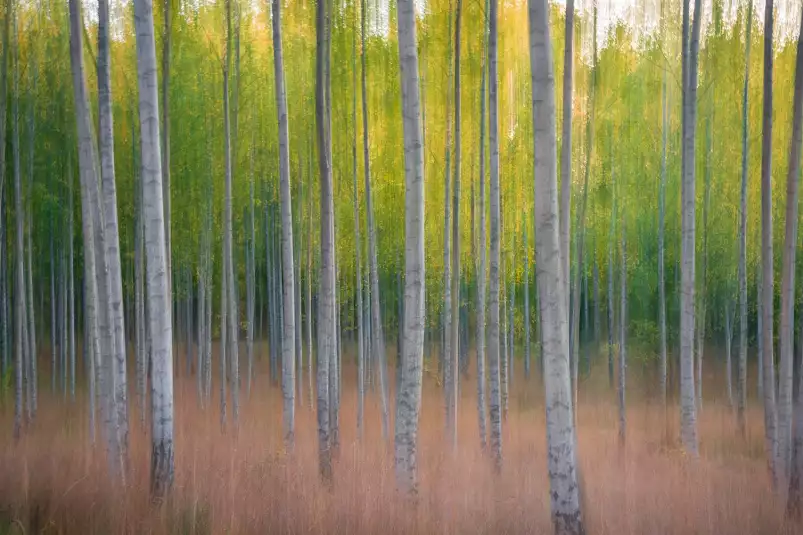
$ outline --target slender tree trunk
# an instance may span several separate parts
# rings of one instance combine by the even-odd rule
[[[594,294],[593,299],[594,306],[593,310],[594,332],[594,339],[595,351],[599,343],[599,339],[601,331],[601,324],[600,309],[599,305],[600,301],[599,280],[599,269],[597,261],[596,244],[596,239],[595,239],[593,267],[593,290]]]
[[[196,313],[197,329],[197,342],[198,348],[196,366],[197,395],[199,406],[203,411],[206,407],[206,402],[204,386],[206,358],[205,330],[206,326],[206,288],[204,258],[206,237],[203,232],[200,238],[200,242],[198,262],[198,296]]]
[[[330,408],[329,379],[330,361],[336,354],[334,293],[335,289],[334,242],[334,221],[332,191],[332,175],[327,124],[326,104],[325,100],[327,95],[325,75],[326,31],[326,8],[323,1],[318,1],[316,11],[316,78],[315,101],[316,123],[319,167],[321,189],[320,196],[320,240],[321,254],[320,289],[318,307],[318,334],[317,407],[319,450],[319,468],[322,479],[326,482],[331,482],[332,474],[330,440]]]
[[[134,5],[137,42],[137,61],[141,150],[144,189],[143,198],[147,275],[147,303],[150,326],[152,371],[151,376],[152,413],[151,422],[151,494],[156,499],[160,499],[170,491],[174,476],[173,419],[173,385],[172,326],[170,312],[169,274],[166,253],[165,221],[161,167],[155,47],[152,0],[135,0]]]
[[[20,171],[19,126],[19,51],[17,21],[17,14],[13,9],[9,0],[6,17],[13,17],[13,28],[14,36],[12,41],[14,50],[13,65],[12,122],[12,143],[15,203],[15,270],[14,311],[15,374],[15,393],[14,436],[16,442],[20,439],[23,422],[23,368],[25,364],[24,320],[25,316],[25,288],[23,258],[23,236],[24,232],[23,211]]]
[[[163,0],[163,9],[164,25],[162,59],[162,126],[161,152],[162,180],[162,194],[164,206],[164,220],[166,248],[166,262],[168,295],[172,297],[172,261],[170,176],[170,127],[169,104],[169,93],[171,65],[170,61],[172,34],[172,21],[171,0]]]
[[[796,227],[797,227],[797,205],[790,209],[793,194],[790,190],[794,187],[794,198],[797,199],[797,185],[799,178],[801,163],[801,144],[803,140],[803,18],[801,18],[801,25],[799,30],[793,103],[793,122],[789,153],[789,164],[787,178],[787,219],[794,212],[793,222],[787,221],[787,240],[789,236],[790,226],[793,226],[791,244],[784,253],[789,252],[794,266]],[[803,494],[800,489],[803,482],[803,387],[803,374],[798,368],[798,387],[794,410],[794,432],[792,446],[787,507],[787,515],[799,521],[803,510]],[[794,308],[794,284],[791,284],[789,293],[790,309]],[[790,362],[789,375],[792,379],[792,367]],[[794,282],[794,267],[793,266],[791,278]],[[787,296],[783,292],[782,299]]]
[[[313,406],[313,362],[312,327],[313,323],[312,304],[312,238],[313,220],[312,209],[313,205],[312,184],[312,160],[311,151],[312,143],[310,143],[309,155],[308,190],[309,201],[308,208],[308,230],[307,253],[307,344],[309,357],[307,362],[308,370],[308,381],[309,403],[311,410]]]
[[[627,279],[626,234],[625,212],[624,207],[621,212],[621,237],[620,292],[620,312],[619,359],[618,389],[619,415],[619,442],[620,446],[624,447],[626,440],[627,419],[626,418],[626,377],[627,363],[626,344],[627,322]]]
[[[529,257],[528,224],[525,218],[524,229],[524,319],[525,348],[524,359],[524,371],[526,380],[530,379],[531,353],[530,324],[530,309],[529,296],[530,292]]]
[[[135,226],[134,233],[135,247],[134,258],[135,266],[134,270],[135,302],[135,336],[136,390],[141,424],[144,429],[146,414],[146,365],[147,357],[145,331],[145,306],[144,283],[144,264],[143,251],[144,245],[143,186],[140,168],[136,153],[136,138],[134,124],[132,120],[132,149],[134,166],[135,190]]]
[[[499,152],[498,113],[499,106],[498,94],[498,0],[488,0],[490,4],[489,15],[489,37],[488,46],[489,68],[489,140],[490,162],[490,257],[489,280],[489,305],[488,346],[490,397],[489,403],[490,437],[491,451],[497,472],[501,471],[502,459],[500,355],[500,213]]]
[[[123,311],[122,282],[118,228],[117,201],[115,178],[111,81],[111,62],[109,44],[109,8],[107,0],[98,0],[98,85],[99,115],[100,166],[102,185],[105,240],[110,286],[109,293],[111,312],[110,324],[113,331],[113,357],[116,362],[115,369],[115,393],[117,414],[122,460],[127,463],[128,431],[127,386],[125,336],[125,325]]]
[[[9,40],[12,6],[11,0],[7,0],[4,5],[4,17],[2,39],[2,62],[0,66],[0,345],[0,377],[6,378],[9,361],[8,303],[9,299],[7,281],[9,255],[6,229],[5,224],[7,205],[5,198],[6,157],[7,113],[8,81]]]
[[[541,317],[544,323],[542,334],[544,346],[548,460],[552,517],[556,535],[578,535],[584,532],[580,506],[577,469],[576,446],[568,353],[568,321],[565,271],[561,269],[561,247],[557,200],[555,113],[553,63],[547,0],[529,0],[530,65],[532,80],[533,131],[535,191],[535,224],[537,277],[541,302]]]
[[[247,227],[246,260],[246,279],[247,283],[246,302],[246,340],[247,362],[247,397],[250,399],[253,376],[254,335],[255,327],[254,323],[256,274],[255,273],[255,220],[253,163],[254,159],[254,141],[252,136],[250,155],[249,178],[249,207]]]
[[[775,382],[773,349],[774,281],[773,276],[772,183],[771,170],[772,162],[772,89],[773,51],[772,39],[773,33],[773,0],[765,0],[763,101],[762,124],[761,200],[761,261],[762,327],[763,349],[761,357],[763,372],[764,420],[765,426],[765,444],[769,467],[773,477],[773,483],[777,483],[780,475],[777,454],[777,416],[775,404]]]
[[[51,350],[51,395],[55,393],[57,371],[57,339],[58,333],[56,321],[57,317],[55,291],[55,257],[53,251],[53,229],[51,222],[50,237],[50,298],[51,320],[50,340]]]
[[[593,8],[593,61],[590,87],[588,95],[588,108],[589,112],[586,124],[586,149],[583,186],[581,202],[577,216],[577,229],[578,234],[575,245],[576,267],[573,286],[574,288],[571,324],[570,328],[572,353],[571,357],[572,370],[573,403],[576,411],[578,405],[579,375],[580,315],[581,273],[585,270],[583,266],[586,210],[588,197],[588,185],[593,152],[594,126],[595,94],[597,70],[597,44],[596,37],[597,18],[596,1]],[[588,326],[587,299],[586,301],[585,325]],[[569,125],[572,118],[569,114]]]
[[[485,0],[482,41],[483,50],[480,95],[480,142],[479,151],[480,155],[479,198],[479,261],[477,267],[477,301],[476,305],[477,313],[476,336],[477,376],[477,403],[480,444],[484,452],[487,447],[486,384],[486,346],[486,248],[485,189],[485,165],[486,161],[485,150],[486,81],[488,46],[488,13],[490,0]]]
[[[444,190],[444,227],[443,238],[444,242],[443,265],[443,316],[441,337],[442,341],[442,349],[440,357],[443,370],[443,385],[445,416],[445,427],[446,437],[450,436],[451,416],[452,409],[451,405],[452,399],[449,394],[451,382],[451,333],[452,310],[451,303],[452,299],[451,282],[451,242],[450,227],[451,210],[450,206],[451,198],[451,130],[449,89],[452,81],[452,4],[451,0],[449,4],[447,37],[448,45],[447,60],[448,70],[447,79],[445,120],[446,124],[445,157]]]
[[[369,247],[368,257],[370,282],[370,298],[371,321],[370,325],[372,350],[368,353],[372,362],[378,364],[379,370],[383,436],[386,440],[389,435],[389,411],[386,382],[384,373],[386,353],[380,301],[377,256],[376,233],[373,210],[373,203],[371,189],[369,147],[366,71],[366,44],[365,40],[366,26],[366,17],[365,0],[361,0],[361,34],[362,48],[361,52],[362,74],[361,90],[362,94],[363,144],[365,192]]]
[[[516,229],[514,225],[513,232],[513,246],[511,251],[512,257],[510,264],[510,276],[507,284],[508,288],[507,292],[508,298],[508,309],[507,332],[508,340],[507,347],[508,349],[506,371],[506,379],[507,386],[504,407],[505,419],[508,413],[508,402],[513,385],[515,355],[514,325],[515,309],[515,283],[516,261],[515,257],[516,245]]]
[[[294,331],[296,360],[295,367],[295,375],[297,386],[296,398],[300,407],[304,407],[303,366],[302,319],[301,282],[301,256],[303,248],[303,234],[300,228],[302,219],[303,179],[303,174],[299,171],[299,191],[297,195],[297,220],[298,224],[294,230],[294,239],[298,242],[294,247],[294,295],[295,327]]]
[[[562,92],[562,132],[560,174],[560,234],[561,242],[560,246],[564,285],[566,285],[565,296],[567,300],[567,313],[569,309],[569,300],[571,295],[570,280],[571,194],[572,125],[573,95],[574,13],[574,0],[566,0],[565,20],[563,85]],[[568,341],[571,347],[572,338]],[[570,323],[569,328],[571,332],[572,325]]]
[[[30,376],[29,387],[30,395],[29,418],[35,417],[37,411],[38,385],[37,362],[38,356],[36,330],[36,309],[35,305],[32,274],[33,270],[32,254],[33,248],[32,236],[34,231],[32,215],[33,209],[34,165],[35,135],[34,96],[36,92],[38,73],[38,65],[36,55],[36,50],[29,50],[28,66],[29,88],[32,98],[29,98],[28,117],[29,150],[28,155],[28,195],[25,213],[27,220],[27,313],[29,340],[29,358]]]
[[[363,420],[364,416],[365,376],[365,367],[364,363],[365,353],[363,318],[363,275],[361,255],[362,243],[360,232],[360,217],[357,180],[358,174],[357,151],[357,76],[356,53],[356,27],[354,33],[352,47],[353,91],[352,111],[353,133],[352,153],[353,165],[352,181],[355,242],[355,275],[357,318],[357,381],[358,385],[357,422],[358,438],[362,440],[364,432]],[[364,0],[361,0],[361,12],[364,12]]]
[[[405,198],[405,302],[404,333],[401,387],[397,397],[395,425],[395,464],[397,483],[404,490],[415,493],[417,486],[417,440],[421,398],[425,317],[424,191],[422,127],[421,128],[419,76],[414,0],[399,0],[397,18],[402,97],[406,193]]]
[[[747,299],[747,220],[748,142],[749,128],[748,124],[749,68],[751,41],[751,34],[753,11],[753,0],[748,0],[745,59],[744,87],[742,101],[742,142],[740,208],[739,239],[739,271],[738,275],[739,293],[739,351],[737,393],[738,397],[737,406],[737,423],[741,437],[746,435],[745,413],[747,384],[747,336],[748,322]]]
[[[232,194],[233,170],[231,132],[231,116],[229,102],[229,75],[232,52],[231,45],[231,0],[226,0],[227,26],[227,45],[226,62],[223,75],[224,107],[224,149],[226,178],[225,182],[224,243],[225,252],[223,259],[223,263],[226,275],[226,284],[227,292],[225,305],[227,309],[227,355],[230,362],[231,399],[232,403],[232,418],[236,427],[239,422],[239,361],[238,348],[239,334],[237,304],[238,285],[235,275],[233,255]]]
[[[795,87],[792,135],[790,142],[786,194],[785,240],[783,255],[782,280],[779,331],[779,346],[780,360],[778,372],[778,394],[777,409],[778,413],[777,442],[779,464],[777,468],[777,473],[782,485],[787,483],[791,474],[792,440],[792,424],[794,336],[795,269],[796,257],[798,217],[798,189],[800,166],[800,157],[803,122],[803,72],[796,73]],[[803,71],[803,56],[797,61],[798,71]],[[803,44],[798,55],[803,54]]]
[[[702,0],[695,0],[695,13],[690,40],[688,36],[689,18],[689,0],[684,0],[683,9],[683,167],[682,194],[682,230],[681,317],[681,436],[684,448],[693,456],[697,456],[698,448],[694,379],[695,275],[695,144],[697,77],[697,61],[702,13],[701,8]]]
[[[283,64],[281,28],[281,6],[279,0],[272,0],[272,20],[274,61],[279,138],[280,187],[282,226],[283,321],[282,342],[282,387],[284,403],[283,413],[285,446],[288,450],[292,450],[294,445],[295,364],[295,294],[292,216],[290,181],[289,135]]]
[[[665,268],[665,233],[667,156],[668,120],[667,64],[663,62],[661,105],[662,109],[661,152],[661,165],[659,189],[659,216],[658,239],[658,274],[659,308],[660,360],[660,390],[661,402],[664,413],[665,426],[667,421],[667,336],[666,313]],[[663,34],[664,16],[662,3],[661,23]]]
[[[457,0],[455,27],[454,86],[454,102],[455,108],[454,169],[452,245],[453,245],[451,283],[451,293],[453,297],[451,304],[451,363],[448,368],[451,372],[449,377],[450,383],[447,389],[450,401],[446,404],[449,408],[449,429],[453,451],[457,450],[457,418],[459,350],[460,290],[460,180],[461,154],[461,123],[460,66],[461,53],[460,48],[462,5],[462,0]]]
[[[704,188],[702,266],[699,291],[697,295],[697,304],[696,317],[698,324],[695,332],[697,341],[696,380],[698,410],[702,411],[703,406],[702,373],[705,344],[705,333],[707,317],[707,293],[708,239],[708,218],[710,203],[711,173],[712,131],[712,114],[710,111],[706,121],[705,159]]]
[[[614,262],[615,258],[614,253],[616,215],[616,202],[615,169],[612,154],[611,155],[611,180],[612,202],[608,246],[608,280],[607,305],[608,327],[608,378],[609,386],[612,390],[614,386],[614,353],[616,326],[615,327],[614,290]]]
[[[507,284],[506,251],[500,250],[500,380],[501,400],[502,421],[506,423],[508,412],[508,366],[509,362],[508,353],[508,343]],[[505,236],[504,213],[501,197],[501,186],[500,188],[500,249],[503,247],[503,237]]]
[[[728,404],[729,408],[733,408],[732,370],[732,357],[731,353],[732,339],[732,327],[731,304],[730,299],[727,299],[725,305],[725,332],[726,338],[725,342],[726,360],[726,389],[728,400]]]
[[[103,406],[110,470],[116,475],[123,475],[122,451],[118,424],[115,392],[116,372],[116,361],[113,356],[113,330],[110,324],[111,312],[109,288],[109,275],[104,237],[103,219],[99,196],[95,149],[88,102],[88,95],[84,73],[81,41],[82,41],[80,8],[76,0],[70,2],[71,37],[70,46],[76,109],[76,116],[79,144],[79,165],[81,172],[82,208],[84,224],[84,260],[92,264],[90,268],[94,282],[88,283],[92,288],[89,298],[97,305],[97,327],[92,340],[95,358],[101,363],[101,382],[100,389],[103,399]]]

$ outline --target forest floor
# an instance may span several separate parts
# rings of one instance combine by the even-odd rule
[[[242,387],[239,426],[232,426],[230,402],[226,432],[221,431],[218,386],[214,383],[211,407],[199,409],[195,378],[178,377],[175,388],[175,485],[171,497],[158,507],[151,504],[148,493],[149,446],[146,427],[142,427],[133,389],[129,393],[131,424],[130,468],[125,490],[108,484],[102,441],[93,448],[88,441],[86,397],[82,391],[74,404],[51,392],[49,378],[41,380],[38,416],[16,445],[12,439],[13,397],[5,391],[0,412],[0,482],[0,533],[108,534],[333,533],[551,533],[542,388],[536,366],[527,382],[520,361],[515,371],[503,437],[504,464],[500,475],[495,475],[488,457],[482,453],[478,436],[475,373],[464,376],[458,415],[459,447],[455,454],[445,439],[443,397],[434,377],[433,363],[427,363],[419,440],[419,494],[415,506],[395,492],[392,441],[383,441],[377,390],[367,392],[363,441],[357,440],[355,372],[349,356],[344,367],[339,450],[336,457],[333,488],[327,489],[318,479],[316,419],[310,408],[308,376],[304,376],[303,405],[296,405],[296,449],[291,456],[282,451],[280,391],[269,383],[266,362],[262,361],[249,398]],[[803,532],[801,527],[784,526],[782,508],[772,493],[764,455],[762,410],[752,390],[744,440],[736,432],[735,417],[721,396],[722,362],[711,362],[706,374],[705,404],[698,420],[702,455],[697,460],[686,457],[676,442],[663,437],[678,435],[678,407],[673,404],[666,415],[655,399],[654,377],[639,364],[629,366],[626,446],[619,446],[615,394],[608,384],[606,359],[602,354],[580,387],[578,431],[584,510],[588,534],[790,534]]]

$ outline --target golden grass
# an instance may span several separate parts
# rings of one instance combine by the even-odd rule
[[[307,533],[546,533],[551,531],[546,471],[543,393],[537,372],[525,383],[521,364],[517,367],[503,441],[504,467],[497,476],[479,446],[476,405],[476,377],[472,372],[461,389],[458,420],[460,450],[453,455],[444,434],[442,394],[430,375],[426,376],[419,440],[420,492],[416,507],[395,493],[391,442],[382,440],[377,393],[366,396],[366,431],[361,444],[356,435],[356,395],[351,364],[345,365],[341,418],[341,445],[334,470],[334,488],[329,490],[318,482],[316,419],[307,402],[297,409],[296,449],[292,455],[284,454],[281,437],[281,400],[278,389],[270,386],[263,361],[249,400],[243,395],[239,427],[220,431],[217,389],[211,407],[201,411],[197,403],[194,377],[176,380],[176,480],[171,498],[160,506],[151,505],[148,494],[149,444],[133,403],[129,479],[124,490],[108,483],[102,445],[89,446],[85,396],[72,405],[42,389],[39,416],[16,445],[11,436],[13,408],[7,395],[0,415],[0,487],[0,533],[104,534]],[[655,379],[637,365],[629,368],[628,429],[625,450],[618,446],[616,401],[608,386],[603,358],[581,385],[578,435],[585,519],[590,534],[756,534],[803,533],[800,527],[784,526],[782,510],[770,487],[762,445],[763,425],[760,404],[751,399],[746,440],[737,436],[734,416],[721,400],[721,363],[712,364],[706,379],[709,390],[700,420],[701,459],[687,459],[674,440],[664,440],[667,427],[671,438],[677,434],[678,408],[671,406],[667,424],[649,389]]]

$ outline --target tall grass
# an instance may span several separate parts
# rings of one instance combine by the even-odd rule
[[[419,445],[420,493],[415,504],[395,492],[391,444],[382,441],[378,392],[367,394],[365,437],[357,442],[354,368],[349,354],[343,373],[341,437],[332,490],[318,483],[315,415],[308,404],[297,410],[297,444],[293,455],[286,455],[281,442],[281,392],[269,383],[266,362],[261,362],[250,399],[243,400],[239,425],[221,430],[216,396],[204,411],[198,406],[195,377],[176,379],[176,481],[171,497],[156,507],[148,497],[149,430],[141,428],[133,405],[129,479],[126,488],[117,488],[108,482],[102,439],[92,448],[88,440],[85,392],[74,405],[43,389],[39,415],[16,445],[11,436],[13,409],[7,396],[0,415],[0,475],[0,533],[106,534],[331,533],[547,533],[551,531],[542,388],[536,364],[528,382],[519,363],[503,438],[504,465],[501,474],[495,476],[489,459],[480,451],[475,400],[476,376],[461,377],[461,400],[458,407],[459,451],[453,456],[444,432],[442,397],[433,375],[426,373]],[[603,355],[580,386],[578,433],[584,513],[590,534],[758,534],[803,533],[803,528],[783,525],[783,509],[770,488],[762,444],[762,410],[753,394],[748,412],[747,438],[738,438],[734,416],[722,398],[722,363],[712,359],[706,375],[706,402],[699,418],[701,458],[687,459],[674,439],[678,431],[678,409],[673,403],[666,416],[652,397],[656,380],[648,368],[637,365],[629,369],[628,432],[625,448],[618,446],[615,395],[608,387]]]

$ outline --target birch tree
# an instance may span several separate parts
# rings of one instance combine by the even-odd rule
[[[447,405],[450,409],[449,417],[450,421],[448,427],[451,433],[451,439],[453,450],[457,449],[457,421],[459,349],[460,341],[459,332],[460,315],[459,310],[460,302],[460,192],[461,142],[461,123],[460,66],[461,53],[460,48],[462,5],[462,0],[457,0],[455,26],[454,93],[455,114],[454,183],[452,242],[453,246],[451,282],[451,293],[453,297],[451,304],[451,343],[452,349],[451,364],[448,368],[451,372],[449,378],[450,382],[447,388],[449,392],[450,401]]]
[[[284,422],[285,444],[288,449],[292,449],[294,442],[295,362],[295,295],[293,239],[290,176],[289,137],[282,49],[281,24],[281,5],[279,0],[272,0],[272,21],[276,102],[278,118],[279,138],[279,160],[282,227],[283,309],[282,356],[282,387],[284,402],[283,416]]]
[[[797,192],[801,163],[801,143],[803,143],[803,14],[802,12],[798,38],[793,103],[793,119],[789,153],[789,164],[787,174],[787,217],[793,216],[793,223],[787,222],[787,240],[789,240],[790,225],[794,227],[791,231],[792,239],[785,249],[785,267],[787,252],[792,258],[791,266],[794,266],[796,228],[797,224],[797,205],[790,208],[792,201],[797,199]],[[798,368],[798,388],[793,411],[794,419],[791,457],[789,467],[789,484],[786,515],[799,521],[803,508],[803,495],[800,488],[803,483],[803,392],[800,388],[803,384],[803,376]],[[792,303],[789,308],[794,309],[794,267],[792,267],[792,282],[788,298]],[[789,375],[792,379],[792,367],[790,362]],[[782,294],[782,302],[786,296]]]
[[[793,121],[789,152],[789,162],[787,173],[786,198],[785,237],[783,256],[779,333],[779,346],[780,360],[778,372],[777,429],[778,466],[777,472],[783,486],[790,478],[792,449],[793,356],[795,281],[798,217],[798,191],[800,168],[800,145],[803,138],[803,72],[796,73],[793,106]],[[797,60],[798,71],[803,70],[803,57]],[[803,54],[803,44],[797,55]]]
[[[93,307],[89,314],[97,316],[89,321],[95,321],[96,329],[90,329],[90,341],[92,345],[94,358],[101,363],[101,377],[102,409],[104,417],[108,460],[111,472],[115,475],[123,475],[122,451],[118,424],[115,392],[116,370],[116,361],[113,356],[113,330],[110,324],[111,310],[109,292],[109,275],[104,237],[102,210],[99,198],[97,170],[96,166],[97,158],[91,122],[82,52],[81,15],[78,0],[71,0],[69,4],[70,14],[70,47],[79,149],[79,164],[81,180],[82,217],[84,223],[84,255],[90,277],[86,283],[91,288],[88,297]]]
[[[489,68],[489,140],[490,162],[490,257],[489,280],[489,304],[488,347],[490,398],[489,403],[490,437],[491,451],[497,471],[501,470],[502,458],[501,409],[500,342],[500,208],[498,108],[498,0],[489,0],[489,37],[488,46]]]
[[[424,292],[425,286],[423,140],[421,123],[419,75],[415,12],[414,0],[399,0],[397,18],[402,97],[405,174],[405,276],[404,335],[400,387],[397,399],[395,426],[395,466],[397,485],[408,492],[415,493],[417,488],[417,444],[423,365],[423,348],[425,324]]]
[[[565,16],[564,59],[562,97],[562,132],[560,174],[560,248],[562,256],[563,281],[566,286],[564,294],[566,299],[570,299],[570,262],[571,210],[571,174],[572,138],[573,82],[574,34],[574,0],[567,0]],[[567,313],[570,306],[567,301]],[[572,342],[570,337],[569,343],[571,347]]]
[[[25,289],[23,259],[23,214],[20,172],[19,137],[19,61],[17,19],[17,14],[12,5],[12,0],[9,0],[6,13],[6,18],[13,18],[13,29],[14,35],[12,43],[14,48],[13,67],[12,118],[12,142],[14,185],[15,226],[15,281],[14,302],[15,380],[15,392],[14,435],[15,441],[20,439],[23,422],[23,368],[26,358],[25,354],[23,332],[23,324],[25,316]]]
[[[369,326],[372,349],[369,360],[378,364],[380,380],[380,388],[382,423],[382,432],[385,439],[389,436],[389,410],[385,376],[384,372],[386,355],[385,343],[380,300],[377,254],[376,235],[371,185],[369,142],[367,90],[366,75],[366,13],[365,0],[361,0],[361,56],[362,76],[361,85],[363,128],[363,148],[365,191],[368,240],[368,255],[370,286],[369,296],[371,317]]]
[[[698,55],[702,0],[695,0],[694,20],[689,38],[690,1],[684,0],[683,7],[683,139],[682,162],[683,172],[681,193],[682,217],[682,257],[680,306],[681,310],[680,342],[681,350],[680,360],[681,378],[681,436],[684,448],[693,455],[697,456],[697,432],[694,369],[695,283],[695,149],[697,75],[697,59]]]
[[[753,11],[753,0],[748,0],[746,23],[744,84],[743,89],[742,106],[741,175],[740,202],[739,242],[739,270],[738,274],[739,294],[739,351],[737,393],[737,423],[741,437],[745,435],[745,414],[747,383],[747,337],[748,321],[747,298],[747,217],[748,147],[749,126],[748,119],[749,85],[751,34]]]
[[[761,357],[761,366],[763,370],[764,420],[765,428],[765,445],[768,463],[774,482],[778,479],[777,446],[777,416],[775,404],[775,380],[773,350],[774,281],[773,276],[772,209],[772,116],[773,104],[772,99],[773,49],[772,41],[773,31],[773,0],[765,0],[764,27],[763,96],[762,127],[761,198],[761,294],[763,351]]]
[[[103,221],[110,287],[109,294],[112,315],[110,319],[114,342],[112,357],[115,361],[115,390],[117,426],[120,434],[121,456],[125,462],[127,457],[128,435],[127,385],[124,312],[123,307],[122,280],[118,227],[116,181],[115,177],[111,77],[111,62],[109,44],[109,7],[108,0],[98,0],[98,82],[100,169],[103,198]]]
[[[151,494],[156,499],[162,499],[170,490],[174,479],[173,408],[173,378],[172,331],[166,253],[161,165],[156,60],[152,0],[135,0],[134,5],[137,52],[137,67],[143,190],[143,205],[145,224],[147,311],[149,321],[152,365],[151,372],[151,457],[150,480]]]
[[[327,125],[326,102],[327,93],[324,67],[326,50],[326,11],[325,0],[318,0],[316,10],[316,75],[315,100],[316,126],[320,180],[320,236],[321,258],[318,308],[317,415],[319,447],[319,468],[322,479],[330,483],[332,476],[330,438],[330,399],[329,386],[330,360],[336,357],[335,311],[334,218],[332,183],[331,156]]]
[[[485,0],[482,41],[483,51],[481,66],[480,106],[479,185],[479,258],[477,269],[477,315],[476,338],[477,374],[477,399],[478,421],[481,448],[485,450],[487,445],[486,386],[486,346],[486,253],[485,184],[485,157],[486,80],[488,53],[488,34],[489,8],[490,0]]]
[[[358,398],[357,409],[357,426],[359,440],[363,439],[365,380],[365,344],[363,318],[363,274],[361,254],[362,248],[362,243],[360,231],[360,215],[358,197],[357,127],[357,77],[356,54],[356,20],[355,23],[352,47],[353,93],[352,110],[353,134],[352,154],[353,162],[352,180],[355,242],[355,266],[356,274],[355,278],[357,309],[357,381]],[[361,0],[361,20],[364,13],[364,0]],[[361,42],[361,47],[365,44]],[[361,60],[363,55],[361,50]],[[356,10],[356,1],[354,9]]]
[[[568,352],[568,317],[565,279],[561,264],[560,224],[558,218],[557,191],[554,80],[548,4],[546,0],[528,0],[533,133],[535,205],[535,227],[537,278],[541,308],[547,429],[548,471],[550,484],[551,510],[556,535],[578,535],[584,532],[577,479],[575,435]]]
[[[162,84],[161,89],[162,95],[162,137],[161,141],[162,192],[164,207],[164,218],[166,249],[166,264],[168,283],[168,293],[172,302],[172,259],[171,228],[170,167],[170,123],[169,106],[170,102],[169,95],[171,64],[172,19],[171,0],[163,0],[163,16],[164,20],[163,35],[162,66]]]
[[[659,193],[658,256],[659,325],[660,337],[660,384],[661,400],[665,422],[667,410],[667,336],[666,313],[665,262],[665,233],[667,156],[668,120],[667,71],[666,60],[662,65],[662,81],[661,104],[662,117],[661,136],[661,163]],[[662,1],[661,10],[662,39],[665,47],[666,38],[664,6]]]

